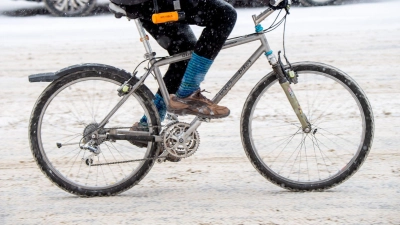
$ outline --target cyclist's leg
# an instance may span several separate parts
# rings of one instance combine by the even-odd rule
[[[171,24],[163,24],[157,25],[147,20],[142,20],[143,27],[151,34],[160,45],[162,47],[167,50],[170,55],[176,54],[182,52],[188,51],[193,49],[197,41],[196,37],[188,24],[173,23]],[[163,78],[167,89],[169,93],[176,93],[178,89],[187,66],[189,60],[185,60],[177,63],[170,64],[168,69],[165,74]],[[155,97],[154,102],[159,112],[160,118],[162,122],[164,118],[166,113],[166,106],[162,97],[160,91],[158,91]],[[146,118],[144,117],[141,121],[142,125],[146,123]]]
[[[148,1],[140,4],[130,5],[124,5],[124,6],[128,12],[141,20],[143,26],[146,30],[159,44],[163,48],[168,51],[169,55],[172,55],[183,52],[193,50],[197,41],[196,37],[188,24],[182,23],[177,23],[155,24],[151,21],[151,19],[153,12],[153,1]],[[169,93],[176,93],[185,71],[189,60],[171,64],[170,65],[164,77],[164,81]],[[173,4],[171,0],[158,0],[158,4],[161,11],[173,11]],[[192,2],[191,6],[194,6],[198,0],[188,0],[184,2]],[[160,94],[159,90],[157,94]]]
[[[128,8],[128,11],[136,13],[141,20],[145,28],[159,43],[163,47],[171,53],[176,53],[194,49],[194,53],[188,67],[186,67],[186,62],[182,62],[175,65],[171,65],[164,79],[169,93],[174,93],[178,92],[178,96],[182,98],[188,97],[198,89],[213,61],[219,52],[233,28],[236,21],[236,12],[231,5],[221,0],[193,0],[189,1],[181,1],[182,9],[186,12],[187,18],[187,23],[206,27],[197,42],[189,26],[181,23],[154,25],[150,20],[152,13],[152,4],[148,2]],[[160,114],[162,118],[165,113],[165,104],[161,104],[157,106],[157,103],[164,103],[159,94],[155,100],[156,105],[159,109]],[[167,11],[173,9],[167,8],[172,6],[168,0],[162,1],[158,2],[162,9]],[[221,108],[225,116],[229,115],[229,110],[225,107]],[[182,80],[182,76],[184,68],[186,69]],[[203,96],[196,96],[201,99]]]
[[[212,64],[232,30],[235,24],[237,16],[235,9],[229,4],[222,0],[199,0],[196,5],[185,2],[181,2],[183,5],[183,9],[186,13],[186,22],[200,26],[205,26],[201,35],[195,46],[193,55],[188,65],[178,90],[175,97],[173,94],[170,99],[170,103],[171,111],[180,114],[188,113],[211,118],[221,118],[229,115],[229,109],[223,106],[219,106],[204,98],[199,91],[201,83]]]
[[[200,0],[196,1],[192,0],[193,1],[181,1],[182,7],[186,14],[186,22],[193,25],[196,25],[205,27],[194,48],[194,53],[207,59],[214,60],[217,56],[234,27],[237,17],[236,10],[228,3],[223,0]],[[196,2],[199,4],[194,4],[190,2]]]
[[[143,27],[151,34],[161,47],[167,50],[170,55],[172,55],[183,52],[193,50],[196,44],[197,40],[192,30],[188,24],[174,23],[168,24],[164,24],[156,25],[151,22],[146,20],[142,20]],[[170,65],[164,77],[164,81],[167,87],[168,93],[176,93],[185,71],[189,60],[183,61],[171,64]]]

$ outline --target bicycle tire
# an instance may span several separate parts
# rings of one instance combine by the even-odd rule
[[[372,146],[374,129],[374,120],[370,104],[365,94],[355,81],[345,73],[331,66],[319,63],[310,62],[292,63],[293,70],[298,73],[299,83],[291,86],[302,108],[313,128],[312,132],[304,133],[298,120],[281,88],[274,72],[269,73],[251,91],[244,105],[241,120],[241,136],[244,149],[247,156],[257,171],[268,180],[283,188],[295,191],[312,191],[329,189],[343,182],[352,176],[360,167],[365,160]]]
[[[117,95],[117,87],[130,78],[130,74],[124,71],[109,66],[96,64],[73,66],[62,71],[63,75],[51,83],[42,93],[36,103],[31,114],[29,128],[29,135],[31,150],[39,168],[58,187],[72,194],[89,197],[96,196],[108,196],[118,194],[131,188],[144,178],[154,164],[155,159],[136,162],[120,163],[95,167],[85,163],[90,159],[94,163],[104,163],[117,162],[139,158],[152,158],[157,157],[158,143],[149,141],[146,149],[139,149],[127,141],[105,142],[101,144],[103,151],[97,156],[84,160],[89,154],[88,150],[81,150],[76,142],[81,142],[86,129],[102,119],[121,98]],[[141,85],[122,107],[134,106],[138,109],[130,109],[140,116],[142,112],[147,116],[151,133],[158,134],[160,123],[159,115],[152,100],[154,96],[146,86]],[[136,121],[130,121],[130,112],[125,111],[118,114],[119,110],[110,120],[110,125],[114,121],[124,124],[128,129]],[[67,140],[60,149],[56,146],[56,142]],[[134,82],[139,81],[134,77]],[[135,105],[139,103],[140,107]]]

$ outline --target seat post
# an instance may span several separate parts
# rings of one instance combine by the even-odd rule
[[[143,44],[145,48],[146,52],[145,58],[148,59],[153,59],[154,57],[153,52],[150,45],[149,40],[149,38],[144,29],[142,25],[142,24],[139,19],[134,19],[136,25],[140,36],[140,40]]]

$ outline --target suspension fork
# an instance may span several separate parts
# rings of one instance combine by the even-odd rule
[[[272,66],[273,69],[282,88],[285,93],[287,98],[291,105],[298,119],[302,126],[302,130],[306,133],[312,132],[311,131],[311,125],[308,119],[305,114],[304,114],[299,102],[297,99],[293,90],[291,87],[290,83],[287,78],[284,71],[282,71],[283,66],[282,66],[280,61],[277,61],[275,56],[272,52],[272,50],[266,53],[266,54],[269,61]]]

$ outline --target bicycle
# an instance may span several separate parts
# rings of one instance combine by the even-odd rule
[[[142,76],[138,77],[136,69],[131,73],[111,66],[98,64],[87,64],[71,66],[54,73],[37,74],[29,76],[30,82],[51,82],[38,99],[31,114],[29,129],[30,144],[33,155],[39,167],[50,180],[63,190],[80,196],[105,196],[118,194],[131,188],[144,178],[156,161],[160,163],[171,161],[175,162],[194,154],[199,146],[199,134],[196,129],[204,122],[209,122],[211,119],[195,117],[191,123],[180,122],[176,115],[168,114],[170,122],[163,125],[153,102],[154,95],[143,83],[149,75],[155,76],[165,102],[168,107],[168,92],[163,81],[159,67],[191,58],[192,52],[185,52],[171,56],[157,58],[151,48],[148,37],[139,20],[133,18],[145,48],[148,67]],[[260,46],[212,99],[216,104],[220,101],[263,53],[267,58],[273,70],[261,79],[252,89],[245,102],[241,116],[241,139],[246,155],[257,171],[264,177],[273,183],[283,188],[296,191],[312,191],[329,189],[345,181],[357,171],[365,160],[372,146],[374,127],[374,120],[370,104],[364,92],[352,78],[342,71],[326,64],[311,62],[301,62],[284,65],[279,54],[278,60],[270,48],[265,33],[267,29],[262,29],[260,23],[276,10],[269,7],[259,15],[252,16],[258,32],[227,40],[223,49],[229,48],[255,41],[260,41]],[[149,131],[130,131],[132,124],[140,119],[144,114],[148,117]],[[115,5],[110,5],[111,11],[115,13],[116,17],[127,16],[123,9]],[[138,148],[128,141],[140,141],[147,144],[147,148]]]

